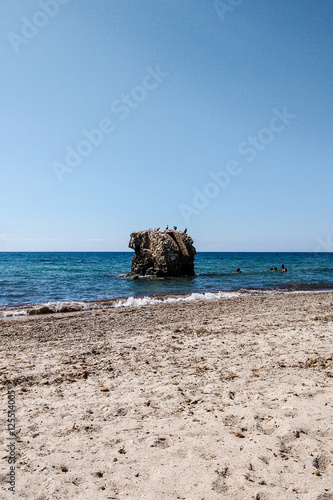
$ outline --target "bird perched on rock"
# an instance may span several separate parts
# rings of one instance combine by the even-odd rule
[[[172,227],[175,229],[173,230],[177,230],[177,226]]]
[[[166,230],[170,229],[169,228],[168,224],[166,227]]]
[[[160,230],[160,227],[159,227],[155,230],[158,231]]]
[[[183,232],[184,232],[185,235],[187,232],[187,228],[185,228]]]

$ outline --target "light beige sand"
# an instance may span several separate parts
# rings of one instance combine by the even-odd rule
[[[333,293],[316,293],[253,297],[216,301],[74,313],[0,322],[2,352],[0,365],[2,393],[1,434],[1,498],[56,499],[143,499],[159,500],[187,499],[191,500],[238,499],[285,500],[294,499],[333,500]],[[7,431],[6,424],[7,384],[16,390],[18,432],[15,494],[8,492]]]

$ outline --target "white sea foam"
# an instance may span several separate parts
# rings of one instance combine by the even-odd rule
[[[70,302],[50,302],[38,304],[30,307],[21,308],[13,309],[9,309],[0,311],[0,317],[5,318],[25,316],[57,313],[66,312],[71,312],[87,310],[104,308],[104,306],[96,304],[91,304],[83,302],[78,302],[72,301]]]
[[[25,316],[27,315],[27,310],[25,309],[10,309],[12,310],[8,310],[0,311],[0,318],[16,317]]]
[[[120,307],[132,307],[145,306],[159,304],[186,303],[201,301],[206,301],[224,299],[233,298],[243,296],[239,291],[235,292],[217,292],[193,293],[187,296],[173,297],[168,297],[164,299],[159,299],[152,297],[147,296],[143,297],[130,297],[124,300],[120,300],[115,303],[113,307],[119,308]]]

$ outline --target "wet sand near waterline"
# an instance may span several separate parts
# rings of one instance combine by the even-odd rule
[[[8,480],[6,412],[2,411],[0,424],[1,458],[1,498],[56,499],[206,499],[299,499],[330,500],[333,496],[333,292],[276,295],[265,297],[247,297],[207,302],[164,304],[145,307],[98,310],[5,320],[0,323],[1,350],[0,375],[3,410],[6,406],[8,388],[15,389],[17,428],[16,494],[8,492]]]

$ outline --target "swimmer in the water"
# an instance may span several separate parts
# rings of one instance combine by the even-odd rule
[[[287,272],[287,268],[282,264],[281,266],[282,270],[282,272]]]
[[[241,268],[237,268],[236,273],[241,273],[243,272],[239,269]]]

